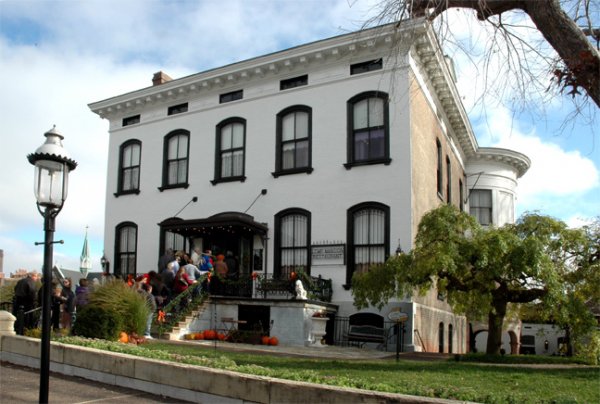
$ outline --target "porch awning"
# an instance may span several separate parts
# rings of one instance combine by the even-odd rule
[[[178,218],[170,218],[162,221],[159,225],[163,231],[169,231],[187,237],[200,237],[214,233],[220,233],[222,232],[266,235],[268,231],[267,224],[256,222],[252,216],[239,212],[224,212],[202,219],[190,219],[186,220]]]

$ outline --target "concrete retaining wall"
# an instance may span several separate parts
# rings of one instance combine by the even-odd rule
[[[342,388],[249,375],[203,367],[142,358],[134,356],[52,342],[50,354],[50,368],[52,372],[76,376],[112,385],[116,385],[192,402],[231,403],[409,403],[449,403],[453,401],[426,398],[397,394],[388,394],[356,389]],[[0,361],[36,368],[40,366],[40,340],[16,335],[0,335]]]

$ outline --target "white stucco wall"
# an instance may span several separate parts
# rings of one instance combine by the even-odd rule
[[[515,213],[519,172],[511,162],[503,161],[499,161],[492,158],[483,158],[469,161],[466,168],[467,178],[467,196],[469,191],[473,189],[492,190],[492,218],[494,226],[501,226],[508,223],[514,223],[515,219]]]
[[[157,270],[160,231],[158,223],[176,215],[182,219],[200,219],[224,212],[246,212],[270,229],[265,264],[269,274],[273,271],[274,216],[286,208],[301,208],[311,212],[311,245],[337,241],[347,245],[347,210],[362,202],[378,202],[390,207],[389,254],[394,254],[399,242],[404,251],[410,250],[415,228],[423,211],[441,203],[434,188],[414,181],[415,171],[435,182],[435,167],[429,167],[429,159],[415,157],[416,142],[434,145],[428,138],[432,129],[439,132],[447,155],[452,154],[453,180],[456,187],[464,171],[467,175],[466,187],[470,189],[471,174],[484,171],[476,187],[491,187],[494,191],[494,203],[502,206],[497,221],[510,221],[514,216],[514,199],[517,175],[510,162],[500,160],[470,159],[477,145],[444,62],[438,64],[439,48],[422,25],[423,35],[412,49],[411,59],[405,53],[409,47],[396,47],[395,32],[360,42],[360,34],[342,36],[228,66],[92,104],[92,110],[110,121],[104,251],[112,262],[115,258],[115,231],[120,222],[134,222],[137,226],[137,273]],[[365,91],[382,91],[389,95],[389,146],[391,163],[357,166],[347,169],[347,100]],[[293,104],[312,107],[312,172],[274,177],[276,146],[276,114]],[[232,116],[246,119],[245,181],[214,184],[216,125]],[[430,302],[416,304],[409,296],[401,302],[392,301],[378,313],[385,315],[400,305],[411,317],[407,329],[407,343],[413,347],[414,329],[418,329],[433,341],[438,322],[425,331],[427,321],[414,317],[435,312],[435,321],[456,325],[455,331],[461,340],[456,342],[457,352],[464,349],[466,324],[463,317],[455,317],[448,306]],[[162,184],[164,137],[179,128],[190,132],[188,188],[158,189]],[[141,141],[140,193],[116,196],[119,165],[119,147],[132,138]],[[311,275],[333,279],[333,301],[339,308],[339,315],[346,316],[356,312],[351,293],[342,286],[346,283],[346,266],[342,263],[318,265],[311,265]],[[349,74],[350,64],[383,58],[383,69],[354,75]],[[280,80],[308,74],[308,85],[280,91]],[[244,91],[242,100],[219,104],[219,95],[240,89]],[[167,116],[167,107],[188,102],[188,112]],[[418,116],[423,108],[428,109],[422,123],[411,125],[411,107]],[[140,123],[122,127],[122,118],[141,114]],[[415,90],[423,95],[418,105],[413,102]],[[414,193],[432,193],[432,197],[414,198]],[[178,213],[196,195],[199,199]],[[410,87],[411,76],[420,84]],[[268,192],[253,203],[264,188]],[[436,99],[442,93],[444,100]]]
[[[189,100],[189,112],[166,118],[166,106],[149,106],[141,111],[141,123],[121,128],[121,116],[111,120],[110,145],[108,171],[105,234],[106,256],[114,257],[115,229],[120,222],[130,221],[138,225],[138,243],[137,272],[142,273],[155,270],[159,254],[159,222],[173,216],[195,195],[200,201],[191,204],[178,216],[183,219],[204,218],[221,212],[232,211],[245,212],[263,188],[269,192],[260,197],[248,212],[257,222],[266,223],[270,230],[268,268],[273,269],[273,223],[275,213],[290,207],[300,207],[311,212],[312,244],[332,240],[346,241],[346,217],[348,208],[361,202],[374,201],[390,206],[390,249],[395,250],[399,239],[411,240],[403,235],[410,233],[410,151],[406,89],[406,72],[395,70],[393,79],[389,71],[379,71],[352,76],[347,75],[350,59],[341,59],[296,74],[309,73],[309,86],[279,92],[279,76],[243,84],[244,100],[218,105],[218,95],[243,86],[220,87]],[[390,97],[390,144],[391,164],[346,168],[347,116],[346,101],[357,94],[372,90],[387,91]],[[274,177],[270,174],[275,170],[276,114],[291,105],[306,105],[312,108],[312,172]],[[213,186],[210,182],[214,177],[215,125],[229,117],[246,118],[246,143],[245,182],[218,183]],[[190,130],[189,189],[158,190],[162,183],[163,137],[175,129]],[[113,196],[117,189],[119,155],[119,146],[130,138],[142,141],[140,194]],[[312,276],[320,275],[334,280],[334,301],[351,303],[353,297],[341,286],[345,281],[345,265],[313,265]],[[188,101],[178,98],[173,104]]]

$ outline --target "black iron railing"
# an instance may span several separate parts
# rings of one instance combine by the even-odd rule
[[[208,294],[203,288],[201,283],[191,286],[183,292],[179,294],[172,299],[161,309],[157,311],[153,326],[153,330],[160,335],[170,331],[196,308],[207,298]]]
[[[295,280],[270,276],[268,277],[256,275],[243,275],[236,279],[222,279],[217,276],[212,276],[209,289],[211,294],[216,295],[235,297],[251,297],[258,298],[275,295],[285,297],[295,297],[296,293],[295,288]],[[331,302],[333,292],[331,279],[324,279],[321,277],[302,276],[303,285],[307,292],[308,299],[326,302]]]
[[[159,334],[171,331],[175,325],[181,321],[203,302],[209,295],[233,297],[262,298],[268,295],[278,294],[291,297],[295,296],[295,281],[285,279],[247,275],[234,279],[223,279],[215,275],[204,277],[196,284],[191,286],[185,291],[176,296],[164,306],[161,310],[157,311],[154,331]],[[332,292],[332,280],[319,277],[305,277],[303,282],[309,299],[325,302],[331,302]]]

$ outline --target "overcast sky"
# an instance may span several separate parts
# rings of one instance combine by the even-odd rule
[[[86,104],[149,86],[153,73],[162,70],[175,78],[356,30],[372,15],[372,1],[348,0],[285,1],[233,0],[206,1],[98,0],[79,1],[0,0],[0,116],[2,145],[0,149],[0,249],[4,249],[4,273],[8,274],[20,269],[41,270],[44,248],[33,243],[43,240],[43,220],[37,210],[33,193],[33,168],[25,158],[44,142],[43,134],[55,124],[65,138],[64,146],[79,165],[71,175],[67,202],[57,218],[55,239],[63,239],[66,244],[54,246],[55,265],[77,270],[87,225],[94,271],[99,271],[103,247],[106,165],[108,142],[108,124],[90,111]],[[518,213],[535,210],[575,224],[600,214],[600,138],[582,118],[573,120],[565,127],[560,127],[572,109],[570,100],[559,98],[545,107],[545,115],[522,113],[496,105],[482,106],[474,95],[474,85],[482,83],[477,65],[466,64],[457,56],[458,84],[480,145],[506,147],[529,155],[533,166],[521,180],[519,188]]]

